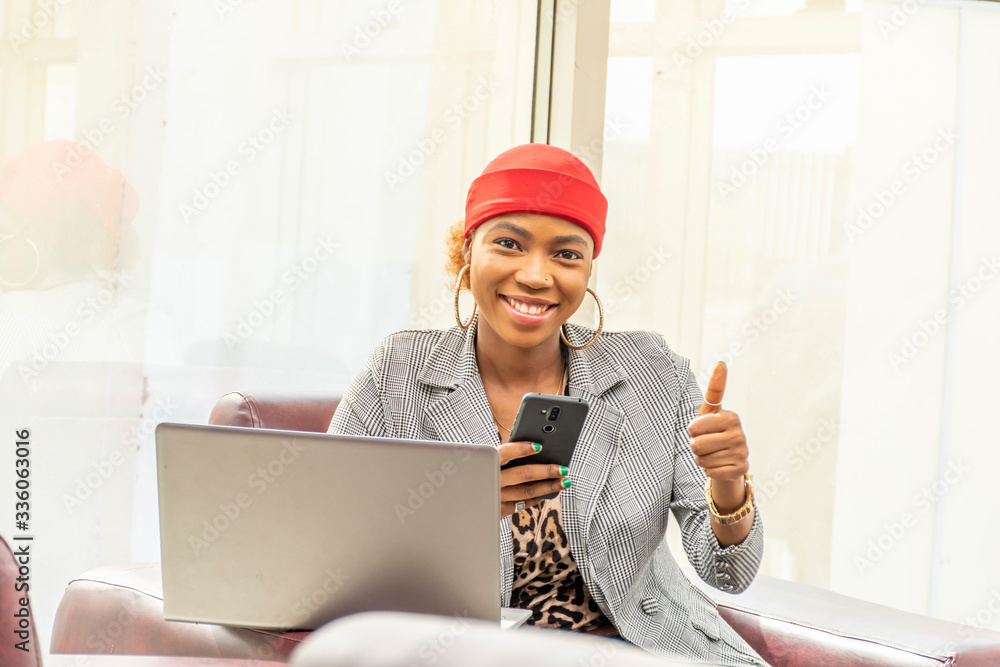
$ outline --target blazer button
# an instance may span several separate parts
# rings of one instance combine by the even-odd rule
[[[648,597],[641,601],[640,607],[643,612],[648,615],[654,615],[660,610],[660,603],[656,598]]]

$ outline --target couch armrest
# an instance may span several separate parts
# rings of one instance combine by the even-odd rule
[[[233,627],[211,624],[168,621],[163,618],[161,571],[158,563],[135,563],[127,565],[101,567],[82,574],[69,583],[57,610],[52,632],[50,652],[54,654],[118,654],[242,659],[283,662],[308,632],[283,633],[276,631]]]
[[[694,576],[693,581],[716,602],[721,615],[767,662],[780,667],[890,667],[929,667],[941,665],[960,667],[983,667],[1000,665],[1000,633],[979,629],[898,610],[806,585],[759,575],[746,591],[737,595],[726,594],[709,586]]]
[[[326,433],[334,413],[340,401],[341,394],[286,392],[241,392],[235,391],[222,396],[217,402],[208,419],[208,424]]]

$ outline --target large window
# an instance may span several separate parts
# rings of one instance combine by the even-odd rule
[[[440,292],[444,229],[462,216],[467,182],[495,152],[530,139],[536,10],[534,2],[409,3],[405,2],[169,2],[140,5],[122,0],[81,9],[74,3],[0,3],[5,27],[25,36],[0,48],[0,142],[5,168],[0,186],[0,418],[6,433],[29,427],[34,435],[35,531],[38,536],[32,590],[43,645],[64,586],[72,577],[102,563],[159,560],[153,429],[159,420],[204,423],[217,398],[237,388],[341,392],[379,338],[424,316],[435,303],[411,292],[417,280]],[[13,519],[10,504],[2,510],[6,535]]]
[[[974,523],[972,507],[990,506],[988,471],[998,460],[975,414],[994,393],[988,338],[1000,332],[1000,293],[992,282],[1000,240],[995,213],[1000,161],[987,147],[1000,141],[996,118],[1000,81],[984,74],[1000,64],[1000,7],[991,3],[866,4],[805,2],[644,3],[612,1],[606,116],[617,131],[606,135],[602,184],[613,202],[598,274],[599,293],[612,304],[611,327],[657,329],[697,370],[703,388],[713,364],[724,359],[730,367],[725,406],[739,412],[750,442],[751,462],[766,528],[764,572],[921,613],[979,626],[1000,627],[1000,619],[979,613],[989,599],[975,557],[999,544]]]

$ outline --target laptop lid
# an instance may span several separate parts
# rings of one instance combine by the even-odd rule
[[[500,622],[499,503],[499,452],[492,446],[348,436],[251,428],[162,423],[156,427],[156,440],[164,611],[165,619],[263,628],[314,629],[340,616],[368,610],[389,610],[464,616]]]

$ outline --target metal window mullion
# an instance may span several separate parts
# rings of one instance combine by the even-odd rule
[[[548,143],[551,123],[552,86],[556,17],[556,0],[538,0],[536,26],[536,37],[533,84],[532,103],[531,142]]]

